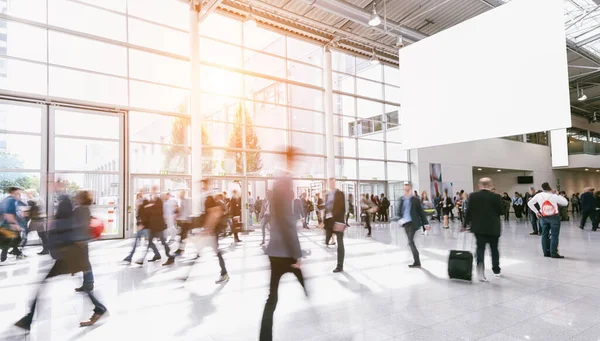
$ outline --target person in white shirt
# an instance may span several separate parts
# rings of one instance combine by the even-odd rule
[[[178,208],[177,200],[172,196],[170,192],[165,192],[163,199],[163,214],[166,226],[166,230],[167,240],[169,243],[173,242],[177,233],[176,224],[176,211]]]
[[[542,230],[542,249],[545,257],[560,258],[565,258],[558,253],[558,248],[560,229],[560,219],[558,206],[564,206],[568,205],[568,201],[563,197],[554,193],[549,184],[546,182],[542,184],[543,192],[536,194],[528,203],[529,208],[535,213],[540,220],[540,226]],[[540,209],[538,209],[534,204],[538,204]]]

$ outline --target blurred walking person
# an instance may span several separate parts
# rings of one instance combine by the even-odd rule
[[[501,197],[491,191],[494,182],[489,178],[481,178],[479,181],[479,191],[472,193],[469,197],[469,206],[466,212],[466,224],[470,226],[470,231],[475,235],[477,246],[476,256],[477,270],[478,277],[480,281],[486,281],[484,260],[486,244],[489,244],[491,250],[492,264],[492,269],[495,276],[499,277],[501,272],[499,261],[499,254],[498,245],[501,234],[501,224],[500,217],[504,212],[505,207]]]
[[[18,327],[29,331],[35,314],[37,302],[45,283],[49,279],[60,275],[76,273],[81,271],[85,273],[91,273],[87,243],[89,232],[89,224],[90,220],[89,209],[86,204],[91,202],[89,194],[78,194],[78,200],[80,209],[76,212],[73,211],[73,205],[68,195],[64,193],[59,195],[56,213],[50,231],[50,252],[55,261],[39,288],[30,307],[30,312],[14,324]],[[107,308],[95,297],[92,290],[85,291],[95,307],[90,320],[79,323],[81,327],[86,327],[94,324],[107,312]],[[63,183],[59,180],[56,184],[58,192],[62,189]]]
[[[174,252],[176,256],[183,254],[185,250],[186,246],[186,240],[190,231],[192,222],[191,220],[192,214],[192,200],[186,194],[186,190],[181,190],[179,196],[179,207],[176,219],[177,224],[179,228],[180,233],[180,237],[178,249]]]
[[[36,189],[29,189],[25,191],[28,195],[27,203],[29,207],[29,218],[30,216],[29,231],[31,232],[36,231],[40,239],[42,245],[42,249],[37,255],[45,255],[49,254],[49,250],[48,239],[46,229],[46,221],[45,202],[40,198],[39,194]]]
[[[296,229],[296,222],[292,208],[294,198],[292,189],[293,185],[290,172],[294,167],[295,151],[289,146],[286,157],[289,171],[282,175],[275,183],[273,189],[273,196],[271,202],[271,236],[266,252],[269,257],[271,267],[270,282],[270,292],[263,312],[259,337],[259,341],[273,341],[273,318],[278,302],[278,290],[281,277],[289,271],[294,274],[303,288],[306,295],[307,293],[302,272],[300,268],[302,253]]]
[[[579,228],[583,230],[586,222],[589,216],[592,223],[592,230],[595,231],[594,227],[596,226],[596,208],[594,194],[594,189],[589,187],[584,188],[584,192],[581,196],[580,200],[581,210],[581,219],[580,223]]]
[[[380,221],[387,222],[389,222],[389,212],[390,202],[383,192],[381,195],[380,204],[380,217],[381,217]]]
[[[449,227],[449,216],[451,213],[454,205],[451,198],[448,196],[448,192],[446,188],[442,197],[439,202],[438,206],[440,207],[442,215],[443,215],[443,228],[448,229]]]
[[[361,197],[360,208],[361,206],[361,212],[364,213],[365,217],[365,224],[364,228],[368,229],[368,233],[367,237],[370,237],[372,232],[371,219],[371,215],[375,213],[376,208],[374,203],[369,199],[368,195],[363,194]]]
[[[317,213],[317,218],[319,226],[319,227],[323,227],[323,212],[325,208],[323,200],[321,196],[321,192],[316,194],[315,202]]]
[[[420,268],[421,266],[420,256],[414,240],[415,235],[417,230],[420,230],[423,226],[427,231],[429,228],[429,223],[426,216],[419,197],[412,195],[412,185],[409,183],[404,183],[404,195],[401,199],[396,214],[399,220],[399,223],[405,230],[413,256],[413,264],[409,265],[409,268]]]
[[[355,212],[354,197],[352,193],[348,194],[347,206],[346,221],[346,226],[350,226],[348,223],[349,216],[352,215],[354,219],[355,217]]]
[[[344,229],[338,229],[335,225],[339,223],[345,227],[345,221],[344,217],[345,213],[345,198],[344,193],[336,188],[335,179],[333,178],[328,179],[329,191],[326,196],[325,205],[325,217],[326,239],[326,244],[328,244],[334,233],[337,240],[337,266],[333,271],[334,273],[343,272],[343,268],[345,256],[344,235]]]
[[[179,210],[178,204],[176,199],[172,196],[170,192],[166,192],[162,198],[163,202],[163,213],[166,226],[166,229],[164,233],[166,239],[168,243],[172,243],[175,239],[177,233],[176,222],[176,217]]]
[[[132,249],[129,255],[122,260],[126,263],[131,263],[137,247],[139,240],[145,237],[145,238],[149,239],[151,238],[150,227],[150,221],[149,210],[146,210],[145,206],[149,206],[149,202],[147,198],[145,198],[141,191],[136,195],[136,199],[135,203],[136,207],[136,226],[137,230]],[[154,252],[155,258],[160,258],[160,255],[153,243],[152,245],[152,249]]]
[[[164,232],[166,228],[163,202],[158,191],[158,186],[153,186],[151,195],[147,203],[144,208],[144,214],[147,214],[146,219],[148,220],[150,236],[148,239],[148,246],[143,258],[135,263],[142,266],[147,254],[148,249],[152,249],[154,253],[154,257],[147,261],[152,262],[159,261],[161,257],[153,241],[154,238],[158,238],[165,250],[167,261],[162,265],[169,265],[174,263],[174,257],[170,252],[170,248],[166,241]]]
[[[266,198],[263,200],[261,209],[260,214],[259,221],[261,222],[262,236],[262,241],[260,245],[265,245],[266,229],[270,223],[271,213],[271,209],[272,191],[268,190],[266,194]]]
[[[231,229],[234,236],[234,243],[239,243],[243,242],[239,239],[238,233],[242,230],[242,218],[241,213],[242,215],[241,199],[240,194],[236,188],[232,192],[232,196],[229,202],[229,215],[232,222],[231,225]]]
[[[18,203],[21,199],[21,188],[17,187],[9,187],[8,190],[9,195],[3,200],[0,206],[2,217],[2,221],[0,225],[2,229],[0,238],[1,243],[0,246],[2,250],[0,254],[0,262],[6,261],[8,254],[8,250],[11,248],[17,252],[14,253],[18,259],[22,259],[23,257],[18,247],[21,241],[21,236],[22,228],[18,216],[18,211],[17,207]]]

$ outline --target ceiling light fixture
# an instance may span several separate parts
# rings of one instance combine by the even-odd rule
[[[497,172],[501,172],[500,168],[499,170],[498,168]]]
[[[587,169],[586,167],[585,171],[589,171],[588,167]]]
[[[479,168],[476,170],[481,171],[482,171],[482,168]]]
[[[587,96],[584,93],[582,89],[580,92],[579,85],[578,83],[577,86],[577,91],[578,101],[583,101],[587,100]]]
[[[370,61],[371,65],[376,65],[380,64],[380,62],[377,56],[376,55],[375,51],[373,48],[373,53],[371,58]]]
[[[376,3],[373,4],[373,9],[371,17],[368,23],[370,26],[374,27],[380,25],[382,21],[381,20],[380,16],[377,14],[376,9]]]

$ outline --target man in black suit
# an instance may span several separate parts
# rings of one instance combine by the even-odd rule
[[[469,198],[469,208],[466,215],[466,223],[471,226],[471,232],[476,236],[477,248],[476,254],[478,276],[480,281],[486,281],[484,270],[484,259],[486,244],[490,245],[492,260],[492,269],[496,277],[500,277],[500,273],[498,243],[501,232],[501,226],[500,217],[504,212],[504,205],[501,197],[491,191],[493,184],[491,178],[481,178],[479,181],[479,187],[480,191],[471,194]]]
[[[397,211],[397,215],[399,218],[399,222],[402,227],[404,227],[409,241],[409,245],[413,254],[414,263],[408,266],[410,268],[420,268],[421,264],[419,254],[414,241],[415,232],[423,227],[429,230],[429,224],[419,198],[412,195],[412,185],[409,183],[404,183],[404,195],[401,199]]]
[[[334,273],[343,272],[343,267],[345,255],[345,249],[343,239],[344,235],[344,231],[334,231],[334,223],[342,223],[345,227],[345,197],[344,193],[335,187],[335,179],[329,178],[329,184],[330,191],[326,194],[325,205],[325,218],[326,240],[327,246],[334,232],[335,233],[338,245],[337,252],[337,266],[333,271]]]
[[[580,200],[581,204],[581,210],[582,216],[579,228],[583,230],[588,217],[591,219],[592,225],[592,230],[596,231],[597,226],[596,219],[596,207],[594,195],[594,189],[589,187],[584,188],[584,192],[581,196]]]

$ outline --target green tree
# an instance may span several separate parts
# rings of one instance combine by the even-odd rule
[[[229,147],[234,148],[244,148],[244,137],[243,124],[245,124],[245,148],[253,150],[246,152],[246,158],[247,172],[250,173],[259,171],[262,169],[261,148],[256,134],[253,127],[252,118],[247,113],[241,102],[236,111],[233,131],[229,140]],[[236,170],[239,174],[243,172],[243,155],[239,151],[236,155]]]
[[[189,117],[177,117],[173,122],[171,128],[171,137],[170,146],[164,147],[165,157],[163,168],[166,170],[176,169],[177,170],[182,169],[186,174],[189,173],[189,161],[190,149],[187,145],[187,135],[191,122]]]

